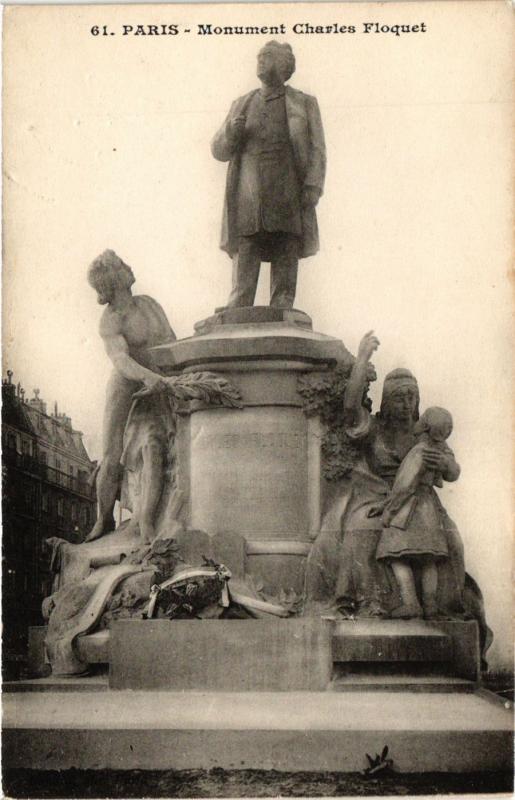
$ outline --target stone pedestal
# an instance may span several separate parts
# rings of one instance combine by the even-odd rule
[[[318,619],[223,620],[119,620],[111,627],[109,684],[112,689],[195,691],[324,691],[328,686],[332,675],[331,623]]]
[[[347,361],[352,358],[340,340],[313,332],[310,319],[304,312],[263,307],[225,309],[196,325],[197,332],[193,337],[154,349],[154,358],[165,373],[208,370],[221,373],[239,389],[244,409],[215,408],[199,405],[191,415],[180,420],[177,437],[178,483],[187,499],[188,526],[202,529],[211,535],[230,530],[244,536],[247,542],[248,571],[262,581],[267,592],[277,593],[282,589],[300,592],[303,586],[305,560],[319,531],[321,510],[320,448],[321,434],[318,419],[307,419],[297,387],[299,375],[311,371],[325,371],[334,367],[337,361]]]

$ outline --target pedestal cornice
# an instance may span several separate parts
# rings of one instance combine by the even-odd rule
[[[166,373],[193,367],[216,369],[217,364],[237,363],[284,361],[313,367],[324,368],[333,366],[340,361],[348,361],[352,357],[340,340],[311,330],[311,319],[301,311],[263,307],[226,309],[195,325],[196,335],[152,348],[153,358],[156,365]]]

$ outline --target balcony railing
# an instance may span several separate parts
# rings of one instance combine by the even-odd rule
[[[78,477],[69,475],[38,461],[31,456],[26,454],[21,454],[14,450],[6,447],[3,451],[3,457],[4,463],[29,472],[40,477],[47,482],[60,486],[69,490],[80,494],[89,498],[93,497],[93,488],[88,481]]]
[[[39,469],[40,465],[38,461],[31,456],[26,454],[21,454],[10,448],[4,447],[3,452],[3,460],[5,464],[8,464],[35,474],[39,474]]]
[[[42,475],[43,479],[49,482],[63,487],[86,496],[91,497],[93,494],[93,489],[87,481],[67,474],[45,465],[40,465]]]

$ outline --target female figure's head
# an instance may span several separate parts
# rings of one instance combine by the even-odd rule
[[[440,443],[446,440],[450,435],[453,429],[453,422],[452,415],[445,409],[438,407],[429,407],[421,416],[415,427],[415,433],[420,434],[427,433],[430,438],[436,443]]]
[[[405,425],[410,425],[419,419],[419,391],[417,381],[411,372],[407,369],[399,368],[388,373],[384,381],[380,412],[380,417],[385,421]]]

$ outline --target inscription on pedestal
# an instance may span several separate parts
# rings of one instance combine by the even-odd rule
[[[249,448],[273,448],[275,452],[276,457],[283,457],[286,461],[290,456],[287,454],[282,455],[281,451],[292,448],[296,449],[304,446],[305,438],[305,433],[297,433],[274,431],[268,433],[259,431],[259,432],[223,434],[213,434],[210,438],[206,436],[215,448],[222,448],[233,449],[239,451]]]
[[[305,538],[309,525],[307,490],[307,423],[301,410],[294,408],[248,408],[241,412],[224,410],[195,413],[191,419],[191,495],[193,524],[212,533],[222,530],[233,530],[249,538]]]

